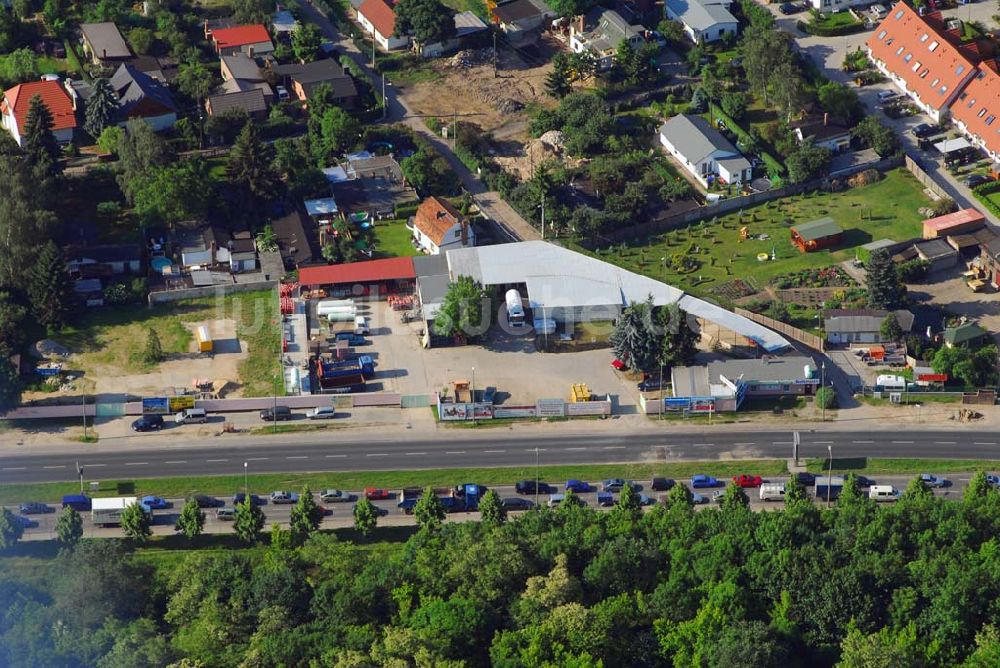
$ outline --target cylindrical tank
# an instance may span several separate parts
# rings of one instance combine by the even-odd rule
[[[323,300],[318,303],[316,309],[317,315],[326,315],[329,311],[347,308],[356,308],[353,300],[349,299],[345,299],[343,300]]]

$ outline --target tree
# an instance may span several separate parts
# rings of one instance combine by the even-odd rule
[[[117,154],[118,147],[120,146],[124,132],[119,126],[106,126],[97,139],[97,144],[101,151],[106,154]]]
[[[100,138],[104,130],[112,124],[118,112],[118,97],[110,82],[107,78],[102,77],[94,80],[93,87],[93,93],[86,103],[85,119],[84,128],[93,138]]]
[[[303,63],[308,63],[314,61],[319,54],[323,39],[322,33],[317,25],[313,23],[303,23],[292,33],[292,49],[296,59]]]
[[[721,99],[721,106],[723,111],[732,118],[737,121],[741,120],[746,111],[747,105],[747,99],[745,94],[733,91],[724,93]]]
[[[690,365],[694,362],[697,351],[697,343],[699,335],[690,328],[687,313],[682,310],[674,303],[661,308],[659,312],[659,323],[664,333],[660,357],[660,365],[667,367]]]
[[[427,530],[435,530],[439,528],[446,516],[446,512],[440,500],[436,495],[432,487],[427,487],[415,504],[413,512],[418,525]]]
[[[248,495],[242,503],[237,504],[235,508],[234,531],[240,540],[249,546],[258,541],[265,522],[265,517],[260,507],[253,503]]]
[[[615,509],[618,514],[636,521],[642,516],[642,508],[639,496],[630,483],[626,483],[621,490]]]
[[[507,518],[507,512],[503,505],[499,496],[494,489],[489,489],[483,496],[479,503],[479,509],[482,523],[486,526],[495,528],[500,526],[506,522]]]
[[[18,371],[10,360],[12,349],[4,342],[0,342],[0,412],[4,412],[18,406],[21,400],[23,387]],[[0,317],[4,316],[0,312]]]
[[[172,224],[182,221],[198,219],[205,215],[213,196],[212,181],[209,164],[199,157],[181,161],[169,166],[155,169],[145,176],[141,176],[130,186],[133,190],[134,212],[142,219],[151,223]]]
[[[743,510],[749,508],[749,499],[744,489],[731,480],[726,487],[722,503],[722,509],[727,511],[738,510]]]
[[[456,192],[456,185],[457,179],[445,159],[428,145],[420,147],[414,154],[403,159],[401,163],[402,172],[409,183],[421,192],[438,195],[447,194]]]
[[[148,328],[146,344],[143,353],[143,362],[150,366],[158,364],[163,360],[163,353],[161,343],[157,332],[152,328]]]
[[[127,36],[129,44],[137,55],[148,55],[151,51],[156,38],[154,31],[148,28],[138,27],[129,31]]]
[[[231,4],[234,18],[238,22],[242,24],[263,23],[267,23],[274,11],[274,0],[232,0]]]
[[[395,36],[400,37],[411,35],[418,44],[424,46],[445,41],[453,37],[455,33],[454,12],[438,0],[401,0],[394,6],[395,18]]]
[[[899,323],[895,313],[890,313],[884,320],[880,327],[880,334],[884,341],[897,342],[901,340],[904,334],[901,326]]]
[[[4,507],[0,510],[0,552],[11,548],[19,541],[23,534],[24,528],[22,524],[17,521],[13,513],[8,508]]]
[[[545,89],[548,94],[557,99],[562,99],[572,91],[571,76],[568,56],[562,52],[558,52],[552,61],[553,69],[546,77],[545,82]]]
[[[376,527],[378,519],[378,512],[375,506],[366,498],[361,498],[356,504],[353,511],[354,523],[355,529],[364,536],[368,536]]]
[[[152,533],[151,527],[152,519],[151,513],[144,508],[140,503],[136,502],[127,506],[121,513],[121,525],[125,536],[137,542],[141,543],[145,542]]]
[[[202,533],[206,517],[204,513],[199,506],[196,500],[190,498],[185,504],[182,509],[175,526],[175,531],[181,531],[188,540],[193,540]]]
[[[24,130],[22,134],[24,149],[29,165],[39,171],[39,175],[52,176],[58,174],[60,170],[59,163],[60,151],[58,143],[52,131],[53,119],[51,112],[42,100],[41,95],[36,95],[31,99],[25,122]]]
[[[899,278],[896,267],[887,251],[883,249],[876,249],[871,252],[866,263],[867,277],[867,300],[868,306],[874,309],[895,310],[902,307],[905,293],[905,288]]]
[[[339,107],[330,107],[324,111],[320,119],[318,141],[323,157],[327,158],[341,153],[357,144],[361,131],[360,123],[346,111]]]
[[[260,217],[260,204],[275,197],[280,178],[273,168],[274,151],[270,145],[260,141],[255,124],[247,120],[230,152],[227,165],[227,179],[234,189],[239,199],[238,207],[246,217]]]
[[[958,210],[958,205],[953,198],[946,197],[942,197],[933,202],[930,206],[933,216],[943,216]]]
[[[0,73],[0,77],[9,82],[23,82],[37,78],[39,73],[37,56],[30,48],[20,48],[12,51],[5,56]]]
[[[83,525],[82,518],[79,512],[72,508],[67,506],[63,511],[56,523],[56,533],[59,542],[71,549],[76,546],[83,535]]]
[[[867,116],[861,120],[852,131],[852,135],[865,145],[871,147],[882,157],[894,154],[899,148],[899,141],[892,129],[882,123],[877,116]]]
[[[489,295],[478,282],[467,276],[459,276],[457,280],[450,284],[442,303],[441,307],[433,322],[433,331],[438,336],[454,336],[461,335],[471,338],[481,335],[489,327],[489,322],[484,316],[491,311]]]
[[[833,388],[829,387],[822,387],[817,390],[815,396],[815,402],[818,407],[825,409],[833,409],[837,407],[837,395]]]
[[[74,294],[72,284],[62,254],[54,242],[50,240],[42,246],[28,275],[27,291],[36,320],[51,331],[61,328],[68,320],[73,307]]]
[[[137,194],[160,169],[172,162],[173,157],[169,148],[162,138],[155,133],[149,124],[139,118],[127,123],[125,132],[121,134],[116,152],[119,158],[120,173],[117,180],[122,191],[128,201],[134,205]]]
[[[664,505],[669,508],[677,506],[691,508],[693,505],[693,496],[691,490],[684,484],[674,484],[667,493]]]
[[[855,91],[843,84],[836,82],[827,82],[819,87],[817,91],[818,101],[825,112],[851,126],[864,116],[864,110]]]
[[[214,76],[199,60],[193,59],[183,63],[179,66],[175,83],[178,89],[200,107],[203,99],[208,96],[214,85]]]
[[[290,522],[290,528],[294,540],[300,545],[310,535],[319,528],[323,517],[323,510],[317,506],[310,488],[306,485],[301,492],[297,501],[291,509]]]
[[[747,80],[751,87],[763,100],[765,106],[770,106],[772,100],[769,94],[772,84],[779,72],[783,73],[787,72],[787,65],[791,64],[792,56],[788,35],[769,26],[752,25],[745,32],[740,44],[743,55],[743,66]]]
[[[803,183],[821,175],[829,164],[832,155],[828,148],[816,146],[809,141],[801,144],[797,150],[785,160],[788,171],[788,180],[792,183]]]
[[[647,372],[657,368],[658,352],[657,337],[652,320],[652,301],[651,297],[644,302],[634,302],[624,309],[609,339],[617,358],[634,370]]]

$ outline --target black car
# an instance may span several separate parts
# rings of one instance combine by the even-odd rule
[[[643,392],[661,390],[661,380],[658,378],[654,378],[650,377],[641,381],[637,385],[638,389]]]
[[[812,473],[808,472],[799,472],[794,475],[794,479],[799,483],[805,486],[811,486],[815,484],[816,479],[816,475]]]
[[[519,494],[529,495],[538,494],[552,494],[556,490],[545,482],[538,482],[536,487],[536,481],[532,480],[523,480],[517,482],[515,485],[515,491]]]
[[[214,497],[205,495],[196,495],[188,498],[188,501],[194,501],[199,508],[212,508],[221,507],[225,505],[223,501]]]
[[[862,475],[856,475],[855,477],[857,484],[860,488],[868,488],[877,484],[875,480],[866,477]]]
[[[991,179],[983,175],[978,174],[974,174],[967,177],[963,182],[966,187],[970,188],[974,188],[983,184],[988,183]]]
[[[262,498],[255,494],[250,494],[251,505],[260,506],[266,505],[266,499]],[[246,494],[242,492],[239,492],[233,495],[233,504],[236,505],[243,503],[246,498]]]
[[[654,477],[651,481],[651,490],[656,491],[668,491],[674,487],[676,483],[675,480],[661,477]]]
[[[925,123],[921,123],[913,128],[911,131],[914,137],[920,139],[932,136],[939,132],[938,128]]]
[[[796,5],[789,2],[784,2],[779,7],[779,11],[784,15],[791,15],[796,13],[801,9]]]
[[[19,504],[19,509],[21,513],[26,515],[31,514],[42,514],[54,512],[54,508],[46,504],[38,502],[27,502]]]
[[[287,406],[278,406],[271,408],[266,408],[260,411],[259,416],[262,421],[287,421],[292,419],[292,414],[290,408]]]
[[[164,421],[162,415],[143,415],[132,423],[131,427],[134,432],[144,432],[158,430],[162,429],[164,425]]]
[[[517,497],[509,497],[502,499],[501,503],[502,507],[508,510],[528,510],[534,507],[535,504],[530,500]]]

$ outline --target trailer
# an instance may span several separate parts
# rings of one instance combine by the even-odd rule
[[[151,514],[151,510],[145,505],[140,503],[137,497],[113,497],[109,498],[96,498],[91,501],[92,520],[93,524],[101,526],[112,526],[121,524],[121,516],[125,509],[130,506],[139,503],[147,514]]]
[[[815,481],[814,490],[814,496],[817,501],[832,501],[837,499],[843,490],[845,480],[843,476],[818,476]]]
[[[212,353],[214,348],[214,343],[207,326],[202,325],[197,327],[195,330],[195,337],[197,344],[199,353]]]

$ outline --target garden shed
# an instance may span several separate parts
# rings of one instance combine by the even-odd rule
[[[803,252],[811,252],[835,246],[841,242],[843,235],[843,231],[831,217],[826,217],[791,227],[792,242]]]

